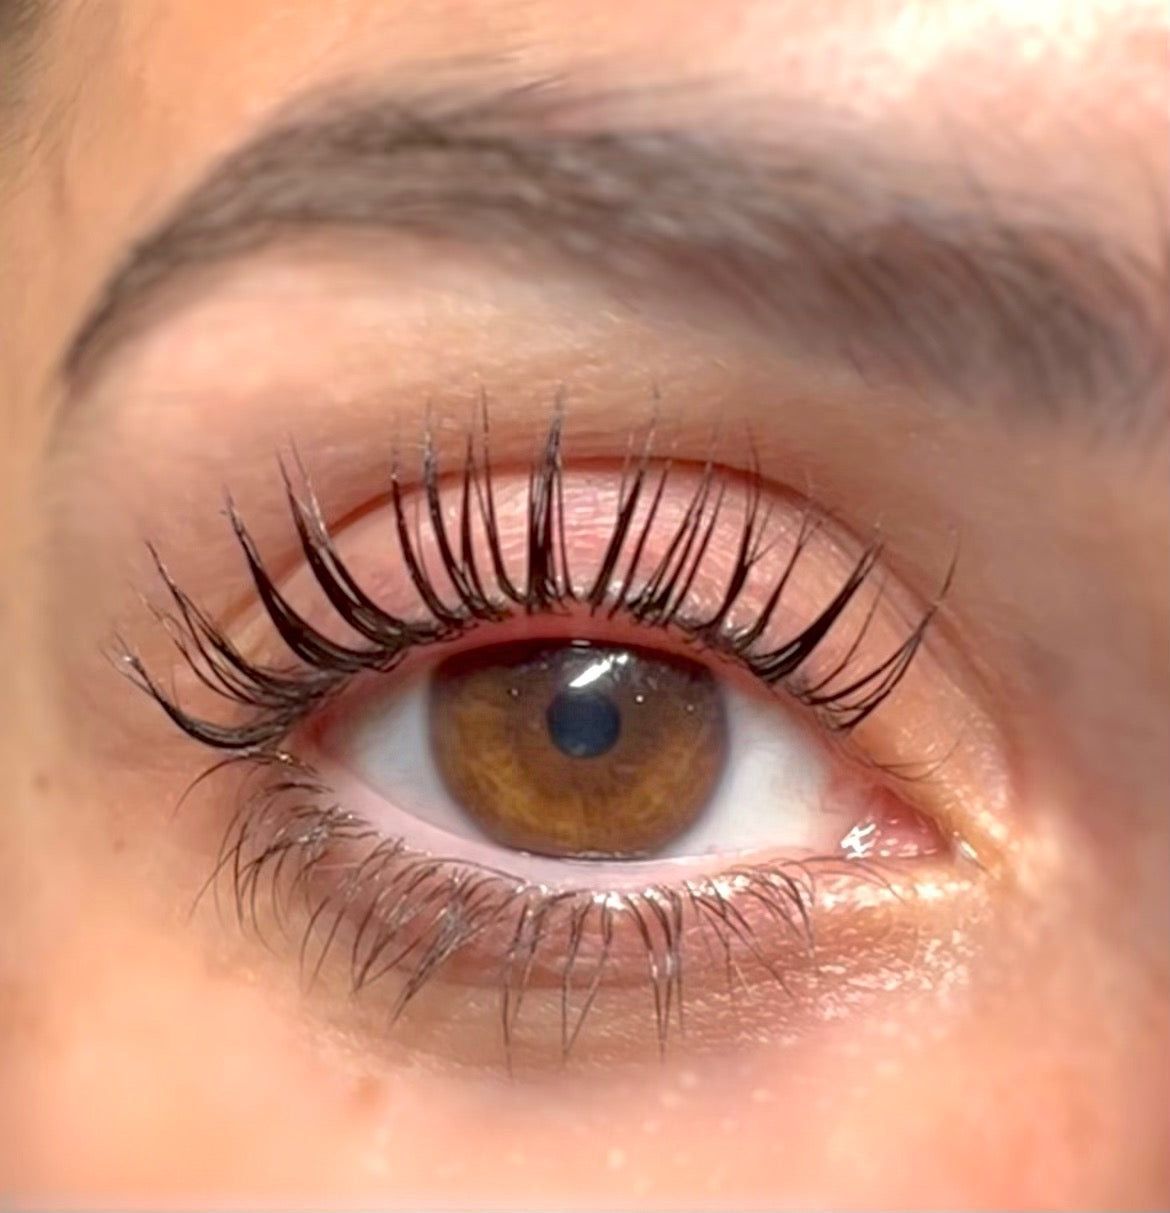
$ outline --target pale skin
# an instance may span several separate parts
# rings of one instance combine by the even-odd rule
[[[467,1207],[1163,1207],[1170,1196],[1167,1131],[1170,784],[1166,383],[1159,378],[1135,400],[1090,399],[1054,420],[999,386],[997,403],[947,401],[920,381],[868,374],[644,281],[615,283],[547,250],[526,256],[460,236],[329,230],[190,273],[73,384],[59,367],[104,282],[192,184],[292,99],[333,87],[468,77],[497,88],[553,77],[586,95],[620,95],[567,119],[767,136],[795,112],[831,115],[865,143],[886,144],[943,190],[977,186],[1001,208],[1060,214],[1165,288],[1167,29],[1162,6],[1121,0],[910,4],[493,2],[292,4],[261,0],[62,4],[44,16],[0,121],[0,389],[5,419],[4,626],[10,703],[3,734],[6,826],[0,837],[0,1190],[19,1203],[198,1205],[214,1201]],[[651,398],[700,459],[713,414],[750,428],[767,475],[861,528],[880,523],[906,584],[928,598],[960,535],[961,557],[946,638],[1013,774],[993,846],[1001,861],[977,928],[946,908],[928,930],[960,945],[854,1015],[791,1040],[766,1028],[748,1041],[700,1024],[701,1048],[508,1077],[472,1044],[452,1051],[420,1029],[387,1036],[336,991],[303,993],[295,966],[193,901],[208,872],[206,823],[170,811],[207,756],[178,735],[104,655],[115,627],[162,663],[170,652],[140,612],[149,537],[201,601],[230,617],[248,596],[220,509],[226,484],[261,535],[278,544],[286,516],[273,484],[273,452],[292,432],[341,518],[357,514],[383,490],[382,426],[461,416],[482,387],[492,395],[501,449],[527,451],[561,387],[590,458],[621,460],[630,410]]]

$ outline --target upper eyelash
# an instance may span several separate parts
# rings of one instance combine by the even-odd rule
[[[389,503],[403,565],[430,618],[413,621],[393,615],[370,599],[340,559],[304,466],[296,460],[301,487],[299,496],[285,462],[280,462],[285,494],[307,566],[336,613],[369,647],[351,647],[329,638],[292,607],[267,571],[250,533],[229,497],[226,510],[259,599],[284,643],[302,664],[291,669],[263,665],[243,655],[204,610],[177,584],[153,545],[149,550],[174,610],[156,612],[185,661],[205,687],[252,712],[247,720],[226,725],[188,712],[153,677],[135,651],[120,644],[122,666],[183,732],[211,748],[253,753],[279,744],[301,720],[360,671],[389,672],[415,647],[453,640],[477,625],[582,605],[593,613],[626,614],[642,626],[669,628],[718,655],[733,660],[767,686],[783,685],[797,701],[813,709],[834,732],[852,730],[880,706],[904,677],[952,581],[953,560],[939,593],[896,649],[873,667],[834,688],[857,652],[878,604],[876,596],[850,646],[829,672],[810,684],[791,683],[875,570],[882,549],[876,542],[865,547],[834,597],[799,633],[773,649],[755,650],[819,521],[807,512],[791,554],[752,623],[732,628],[727,622],[752,569],[765,553],[769,514],[762,510],[759,472],[750,473],[734,564],[721,601],[707,616],[689,616],[684,608],[720,516],[729,478],[709,457],[683,515],[639,589],[633,589],[673,464],[652,458],[653,431],[648,432],[639,455],[628,454],[623,466],[613,524],[595,574],[582,589],[575,585],[568,562],[563,496],[563,411],[558,405],[528,477],[524,579],[518,585],[504,559],[496,508],[487,411],[483,408],[477,457],[475,435],[469,433],[460,480],[458,534],[450,534],[441,509],[439,461],[429,429],[424,438],[421,485],[428,522],[453,601],[443,596],[425,564],[417,534],[412,538],[397,455],[391,460]],[[471,535],[477,523],[486,541],[488,570],[477,557]],[[646,508],[638,531],[632,525],[644,500]]]

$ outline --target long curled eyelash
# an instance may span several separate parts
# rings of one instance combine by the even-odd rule
[[[395,616],[371,599],[345,565],[336,548],[304,467],[296,461],[300,492],[286,464],[280,463],[285,495],[306,565],[338,617],[365,645],[346,645],[325,635],[292,606],[271,577],[235,504],[229,499],[226,510],[259,600],[284,644],[301,664],[293,669],[266,665],[246,657],[174,580],[157,550],[150,550],[173,610],[156,612],[183,658],[206,688],[248,710],[248,719],[227,725],[191,714],[155,680],[136,653],[122,645],[122,665],[183,732],[211,748],[253,753],[277,746],[302,719],[359,672],[390,672],[415,648],[456,640],[481,624],[581,607],[594,614],[623,615],[642,626],[673,630],[685,639],[738,664],[766,686],[782,686],[838,733],[854,729],[881,705],[904,677],[949,586],[953,565],[940,592],[897,648],[878,664],[841,684],[873,618],[876,598],[844,656],[815,682],[799,682],[800,671],[875,571],[881,548],[876,542],[865,548],[831,600],[801,631],[771,649],[757,647],[819,522],[807,512],[791,553],[752,622],[734,627],[728,623],[753,569],[767,553],[768,522],[758,473],[749,475],[733,566],[721,599],[706,615],[691,614],[686,604],[724,509],[729,476],[708,459],[688,504],[655,563],[643,570],[645,551],[673,468],[669,459],[655,465],[652,430],[637,456],[626,456],[614,515],[596,572],[581,585],[570,572],[563,492],[563,411],[558,407],[528,475],[524,577],[518,583],[505,561],[498,520],[486,406],[477,441],[469,434],[460,475],[457,528],[450,528],[441,509],[441,466],[429,431],[424,442],[421,473],[422,502],[447,591],[441,590],[423,555],[421,515],[408,512],[397,455],[390,462],[389,501],[399,557],[427,613],[420,621]],[[473,538],[478,528],[486,541],[486,560],[477,555]]]

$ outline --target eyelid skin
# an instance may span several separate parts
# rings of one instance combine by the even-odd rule
[[[826,972],[848,972],[873,951],[858,943],[872,922],[880,940],[897,937],[915,948],[923,916],[981,904],[981,872],[970,860],[1005,824],[991,775],[998,755],[976,699],[933,654],[926,625],[934,614],[886,577],[877,577],[881,556],[763,479],[650,459],[576,469],[562,455],[558,417],[538,461],[527,474],[488,470],[476,481],[470,453],[456,477],[444,478],[429,440],[424,448],[422,488],[406,490],[395,463],[389,509],[375,509],[332,538],[306,484],[288,490],[308,566],[274,586],[241,518],[231,515],[269,619],[228,642],[172,582],[180,640],[199,680],[261,710],[259,725],[216,724],[168,698],[133,656],[129,668],[186,732],[230,751],[257,773],[224,837],[219,867],[234,873],[236,904],[250,915],[261,902],[283,919],[296,893],[313,907],[299,948],[315,973],[335,967],[334,947],[349,955],[348,982],[356,990],[386,978],[390,1018],[401,1019],[425,986],[462,989],[459,976],[495,966],[508,1060],[516,1043],[512,1006],[542,974],[560,973],[560,1058],[581,1031],[567,1010],[586,959],[594,963],[584,1002],[591,1009],[603,988],[629,989],[632,963],[653,992],[653,1037],[663,1049],[684,966],[708,1000],[742,985],[756,1008],[764,980],[778,986],[793,1003],[783,1014],[769,1002],[766,1019],[815,1019],[842,991]],[[959,848],[901,875],[880,862],[772,856],[730,862],[672,887],[657,881],[632,889],[560,889],[509,872],[504,849],[497,869],[429,854],[408,837],[379,836],[368,815],[343,802],[297,750],[296,727],[359,675],[393,677],[413,649],[498,638],[509,627],[527,636],[601,638],[622,627],[645,643],[654,633],[743,669],[794,702],[841,739],[841,745],[931,815]],[[836,929],[863,953],[826,962]],[[283,644],[309,667],[300,674],[281,670]],[[798,999],[789,993],[798,969],[810,983]],[[914,969],[904,950],[894,967]]]

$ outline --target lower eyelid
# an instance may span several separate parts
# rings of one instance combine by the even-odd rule
[[[353,776],[329,760],[311,754],[312,769],[345,809],[385,838],[408,838],[411,849],[421,854],[493,870],[554,891],[620,891],[641,889],[652,883],[669,883],[718,874],[730,864],[759,860],[760,848],[696,852],[685,840],[679,844],[679,855],[666,855],[644,860],[596,861],[544,856],[523,852],[505,852],[485,835],[469,837],[458,835],[441,823],[423,818],[388,804],[382,796],[354,780]],[[847,833],[851,823],[843,819],[834,832],[834,844]],[[469,824],[460,822],[460,829],[466,833]],[[791,849],[786,849],[783,857],[792,858]]]
[[[352,812],[329,809],[330,791],[308,775],[316,799],[290,791],[290,770],[278,763],[272,799],[225,848],[224,879],[234,883],[236,909],[272,948],[285,939],[307,975],[330,989],[361,993],[371,1031],[380,1039],[398,1021],[411,1044],[469,1064],[563,1065],[570,1050],[587,1064],[646,1060],[655,1047],[724,1049],[738,1033],[797,1041],[826,1022],[861,1012],[894,992],[926,993],[943,970],[952,986],[961,980],[986,907],[979,873],[941,860],[907,870],[828,859],[766,860],[728,865],[668,884],[668,868],[606,892],[542,887],[517,875],[423,855],[395,838],[370,839]],[[456,922],[467,936],[457,947],[443,929]],[[536,918],[531,950],[521,942],[525,922]],[[594,1015],[605,1025],[594,1032],[585,1019]],[[930,963],[922,968],[924,941],[930,941]],[[599,964],[605,976],[598,991],[593,989]]]

